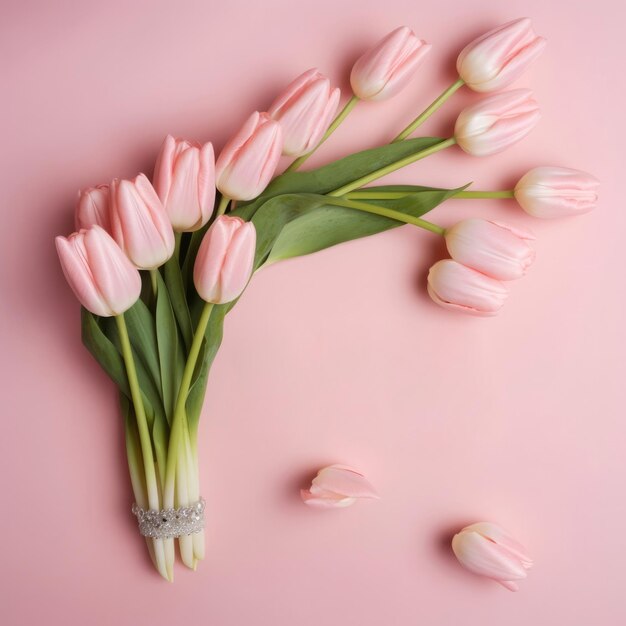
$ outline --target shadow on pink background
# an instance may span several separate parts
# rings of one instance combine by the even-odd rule
[[[430,4],[404,0],[336,2],[68,2],[3,2],[0,41],[2,72],[2,360],[5,406],[1,441],[3,468],[1,619],[5,625],[72,623],[98,625],[202,623],[222,626],[356,624],[615,626],[624,623],[624,535],[626,472],[624,458],[624,276],[621,256],[626,220],[623,198],[623,10],[614,2],[479,1],[441,0]],[[532,227],[537,236],[537,260],[528,277],[514,285],[504,312],[496,319],[469,319],[437,309],[424,294],[426,268],[444,252],[430,234],[406,227],[261,271],[227,322],[225,342],[213,369],[201,431],[202,485],[208,504],[208,557],[195,574],[178,567],[174,585],[165,584],[152,570],[129,511],[131,502],[115,391],[80,342],[78,305],[65,285],[54,254],[53,235],[70,231],[76,189],[150,169],[165,132],[223,143],[252,109],[268,106],[276,92],[300,71],[315,65],[345,88],[348,69],[358,53],[393,27],[405,23],[435,45],[432,55],[410,87],[390,103],[361,105],[315,158],[316,163],[387,141],[452,80],[455,54],[469,38],[519,15],[530,15],[550,46],[521,84],[534,87],[544,118],[530,137],[500,156],[474,160],[455,149],[415,165],[389,180],[449,186],[475,181],[475,188],[509,188],[530,166],[563,165],[594,172],[602,181],[602,201],[595,214],[557,222],[532,221],[511,202],[451,201],[431,216],[445,226],[468,214],[499,218]],[[501,523],[527,545],[537,564],[517,595],[465,573],[447,547],[455,529],[483,518]],[[302,505],[297,494],[320,466],[336,461],[362,469],[383,497],[339,512],[315,513]],[[426,133],[446,135],[461,105],[477,97],[463,91],[423,128]]]

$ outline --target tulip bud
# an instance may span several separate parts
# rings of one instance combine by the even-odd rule
[[[371,49],[358,59],[353,67],[350,78],[351,85],[354,93],[359,99],[374,100],[381,100],[391,97],[404,88],[411,76],[431,49],[431,45],[417,38],[411,29],[405,26],[397,28],[381,40]]]
[[[111,184],[110,210],[112,234],[114,238],[133,263],[140,269],[154,269],[166,262],[173,255],[175,243],[173,230],[164,208],[152,185],[144,174],[140,174],[133,181],[114,179]]]
[[[522,18],[507,23],[490,31],[469,44],[460,53],[457,60],[457,70],[462,80],[472,89],[479,92],[489,92],[501,89],[515,81],[542,52],[547,43],[544,38],[534,35],[530,18]]]
[[[260,194],[271,180],[281,155],[283,139],[280,124],[265,113],[254,112],[234,137],[225,145],[216,162],[216,173],[217,187],[224,196],[237,200],[251,200]]]
[[[427,281],[429,296],[440,306],[478,316],[492,316],[497,314],[502,307],[508,295],[508,290],[503,283],[480,272],[451,259],[446,259],[437,262],[430,268]]]
[[[175,138],[169,135],[165,138],[155,165],[154,187],[167,213],[175,231],[196,231],[208,222],[213,212],[215,199],[215,168],[213,147],[211,143],[207,143],[202,146],[198,143]]]
[[[112,316],[121,314],[128,309],[138,300],[141,289],[141,278],[137,270],[109,234],[97,224],[90,228],[74,233],[67,238],[60,236],[55,239],[57,251],[65,277],[80,303],[87,309],[98,316]]]
[[[528,556],[524,547],[511,537],[509,533],[495,524],[484,522],[469,525],[452,538],[452,548],[456,557],[463,567],[476,574],[493,579],[511,591],[518,591],[517,581],[527,578],[526,570],[532,568],[532,561]]]
[[[301,497],[305,504],[313,507],[325,509],[346,507],[352,505],[357,499],[364,498],[379,499],[378,495],[370,483],[358,472],[348,467],[340,465],[333,465],[321,469],[313,480],[310,489],[301,491]]]
[[[75,213],[75,224],[76,230],[87,229],[94,225],[98,225],[108,232],[110,232],[109,199],[109,185],[99,185],[79,191],[78,196],[78,200]]]
[[[459,263],[469,267],[498,280],[510,280],[521,278],[532,263],[535,256],[534,250],[527,244],[527,240],[533,240],[534,236],[526,230],[499,223],[477,218],[471,218],[459,222],[445,232],[446,244],[452,258]]]
[[[530,171],[519,180],[514,191],[516,200],[525,211],[531,215],[542,218],[554,218],[585,213],[595,208],[598,196],[599,181],[590,174],[572,169],[557,167],[539,167]]]
[[[313,150],[319,143],[334,117],[339,102],[340,92],[338,88],[332,89],[328,78],[324,77],[317,69],[311,69],[298,76],[275,101],[268,110],[270,117],[280,123],[284,143],[282,153],[291,156],[300,156]]]
[[[252,274],[256,242],[256,231],[254,225],[237,217],[219,216],[204,236],[199,248],[194,267],[194,282],[197,292],[204,301],[216,304],[227,303],[239,297],[246,286]]]
[[[457,119],[455,127],[455,138],[460,147],[466,152],[475,156],[487,156],[501,151],[525,137],[537,123],[540,117],[539,108],[530,90],[520,89],[497,94],[490,96],[463,110]]]

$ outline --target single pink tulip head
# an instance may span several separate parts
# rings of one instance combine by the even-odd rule
[[[496,524],[485,522],[481,522],[466,527],[452,538],[452,549],[460,564],[468,570],[476,574],[495,580],[511,591],[519,590],[517,581],[527,578],[527,570],[531,568],[533,564],[524,547],[507,532]]]
[[[354,504],[357,499],[366,498],[378,499],[379,497],[372,485],[366,480],[364,476],[355,470],[342,465],[333,465],[321,469],[313,480],[310,488],[306,490],[301,490],[301,497],[304,503],[312,507],[323,509],[343,508]]]
[[[74,233],[67,238],[60,236],[55,239],[57,251],[64,274],[71,288],[82,305],[94,314],[107,317],[121,314],[128,309],[138,300],[141,289],[141,279],[138,271],[110,235],[97,224],[87,229]]]
[[[283,140],[280,124],[266,113],[254,112],[233,138],[225,145],[216,162],[216,185],[220,192],[228,198],[245,201],[257,197],[269,183],[274,173],[282,152]]]
[[[507,281],[522,277],[534,260],[535,252],[528,244],[534,237],[529,231],[500,223],[477,218],[470,218],[459,222],[445,232],[446,244],[452,259],[495,279]]]
[[[196,231],[208,222],[213,212],[215,200],[215,163],[213,147],[210,142],[201,146],[199,143],[175,138],[168,134],[163,143],[155,165],[154,186],[175,231],[180,232]]]
[[[457,60],[457,69],[461,79],[472,89],[479,92],[490,92],[502,89],[515,81],[542,52],[548,42],[543,38],[534,34],[530,18],[522,18],[507,23],[492,30],[467,45],[460,53]]]
[[[451,259],[444,259],[436,263],[430,268],[427,281],[428,285],[428,292],[433,301],[445,308],[478,316],[492,316],[497,314],[502,307],[508,295],[508,291],[504,283]]]
[[[256,243],[256,231],[254,225],[239,218],[224,215],[217,218],[205,235],[201,243],[194,266],[194,283],[201,298],[207,302],[218,304],[230,302],[240,296],[252,275]]]
[[[526,89],[518,89],[489,96],[463,110],[457,119],[455,127],[455,138],[460,147],[466,152],[475,156],[486,156],[500,152],[523,138],[530,132],[540,119],[540,113],[538,105],[531,91]]]
[[[599,182],[593,175],[573,169],[558,167],[539,167],[530,171],[521,178],[515,188],[515,198],[523,209],[531,215],[541,218],[556,218],[582,214],[592,210],[597,205]]]
[[[160,199],[145,174],[140,174],[133,180],[123,180],[115,179],[110,183],[111,203],[110,207],[112,235],[136,267],[143,269],[154,269],[165,263],[173,255],[175,243],[173,229]]]
[[[282,154],[290,156],[300,156],[309,152],[317,146],[331,123],[336,112],[340,96],[340,89],[332,88],[329,80],[316,69],[310,69],[296,78],[274,102],[267,112],[271,118],[279,122],[282,130],[283,142]]]
[[[352,69],[350,79],[353,92],[358,98],[366,100],[383,100],[392,96],[405,87],[414,72],[422,62],[430,50],[431,45],[421,40],[408,27],[404,26],[396,29],[381,40],[371,49],[358,59]]]
[[[109,185],[100,185],[84,189],[79,191],[77,204],[75,214],[75,226],[77,231],[89,228],[94,225],[98,225],[108,232],[110,232],[109,198],[110,194],[109,189]]]

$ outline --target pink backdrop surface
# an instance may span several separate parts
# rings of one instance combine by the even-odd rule
[[[614,1],[477,0],[318,2],[3,1],[0,39],[2,73],[2,352],[3,402],[0,621],[5,624],[185,624],[303,626],[326,624],[528,625],[613,626],[626,623],[625,586],[624,323],[626,292],[621,256],[626,220],[623,199],[623,9]],[[540,62],[519,83],[533,87],[544,111],[542,121],[528,138],[502,155],[476,160],[454,149],[414,165],[389,180],[452,186],[474,181],[476,188],[509,188],[530,166],[561,165],[592,171],[603,181],[598,211],[572,220],[545,222],[530,219],[510,201],[450,201],[431,216],[445,226],[466,215],[500,218],[534,229],[538,259],[527,277],[515,283],[504,311],[495,319],[465,318],[435,307],[424,292],[426,269],[445,252],[431,234],[406,227],[272,267],[260,273],[227,321],[224,344],[213,368],[201,429],[201,478],[208,505],[208,557],[195,574],[179,566],[172,586],[155,575],[134,524],[115,390],[79,341],[79,308],[64,281],[54,253],[53,235],[70,231],[76,188],[150,169],[165,132],[214,142],[218,150],[251,110],[266,108],[277,91],[303,69],[316,65],[347,91],[346,74],[359,52],[396,25],[407,24],[435,47],[411,86],[389,103],[361,105],[315,158],[317,163],[387,141],[454,78],[454,59],[462,44],[495,25],[527,14],[550,43]],[[448,548],[452,531],[477,520],[499,521],[527,545],[537,564],[517,595],[462,571]],[[319,467],[335,461],[360,468],[377,487],[382,498],[341,511],[313,512],[297,496]],[[463,91],[423,128],[425,133],[448,134],[458,109],[477,97]]]

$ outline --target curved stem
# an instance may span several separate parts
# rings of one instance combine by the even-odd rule
[[[185,406],[191,382],[210,316],[214,305],[210,303],[205,303],[198,325],[195,332],[187,361],[183,373],[173,417],[168,448],[164,494],[164,508],[173,508],[174,504],[175,484],[178,456],[182,443],[183,428],[186,417]]]
[[[224,214],[231,200],[230,198],[224,195],[222,195],[216,214],[216,218]]]
[[[127,328],[123,314],[115,316],[124,360],[136,418],[145,475],[149,508],[153,510],[160,510],[160,501],[154,462],[151,438],[143,403]]]
[[[417,117],[397,136],[392,141],[392,143],[404,140],[408,137],[425,121],[436,111],[460,88],[466,83],[460,78],[451,85],[439,96]]]
[[[329,196],[341,196],[361,187],[366,185],[371,182],[403,167],[453,145],[456,143],[456,139],[452,137],[421,151],[392,163],[339,188],[328,193]]]
[[[388,208],[361,202],[353,201],[342,198],[328,198],[327,203],[333,205],[362,211],[386,217],[401,222],[414,225],[442,236],[446,233],[444,228],[431,222]]]
[[[283,173],[295,171],[323,144],[344,120],[356,105],[360,99],[357,96],[353,95],[348,101],[344,107],[335,118],[320,141],[314,149],[296,159],[287,167]]]

